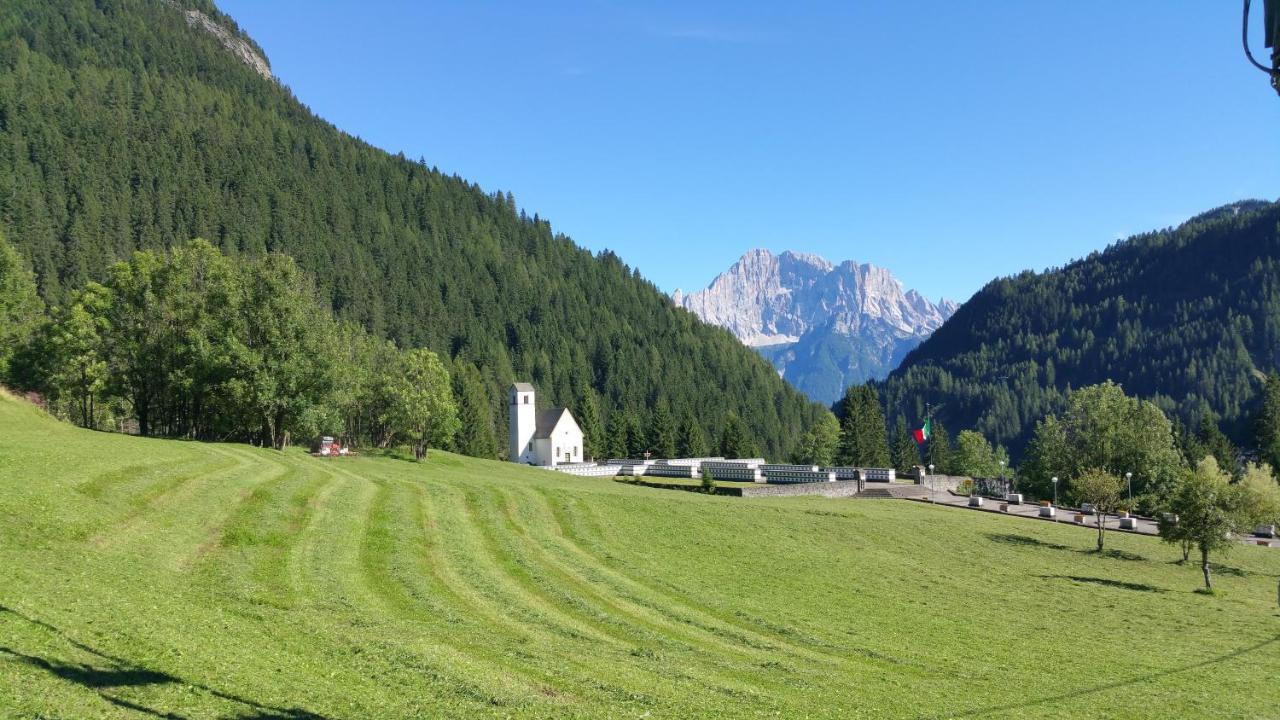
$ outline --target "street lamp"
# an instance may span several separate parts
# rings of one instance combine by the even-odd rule
[[[1001,485],[1004,486],[1004,491],[1007,493],[1012,490],[1006,485],[1004,472],[1006,463],[1005,459],[999,461],[1000,467],[1000,475]]]
[[[1127,482],[1129,503],[1130,507],[1130,511],[1132,511],[1132,499],[1133,501],[1132,492],[1132,472],[1126,472],[1125,477]]]
[[[931,502],[936,502],[936,498],[934,496],[936,492],[935,487],[935,480],[933,476],[934,472],[934,464],[928,464],[928,474],[931,493]]]
[[[1055,508],[1058,504],[1058,486],[1059,478],[1056,476],[1052,477],[1052,481],[1054,493],[1054,504]]]

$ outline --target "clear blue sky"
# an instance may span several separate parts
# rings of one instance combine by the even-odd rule
[[[266,49],[277,75],[318,114],[365,140],[515,196],[518,203],[590,249],[611,248],[665,290],[700,288],[749,248],[792,249],[883,265],[924,294],[963,300],[993,276],[1058,265],[1133,233],[1172,225],[1196,213],[1245,197],[1280,197],[1280,99],[1242,58],[1238,3],[1219,0],[883,2],[815,1],[624,2],[612,0],[560,2],[317,0],[217,0]]]

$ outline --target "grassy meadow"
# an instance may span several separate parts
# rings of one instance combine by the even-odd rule
[[[1092,554],[1089,530],[905,502],[808,499],[746,500],[632,486],[432,452],[424,465],[387,458],[325,460],[240,446],[143,439],[83,431],[55,422],[22,402],[0,395],[0,717],[43,718],[581,718],[1277,717],[1280,711],[1280,615],[1275,604],[1280,552],[1242,546],[1221,560],[1218,596],[1200,596],[1198,569],[1173,563],[1178,552],[1149,538],[1112,535],[1110,554]]]

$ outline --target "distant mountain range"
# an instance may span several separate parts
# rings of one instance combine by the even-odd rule
[[[836,265],[817,255],[789,252],[775,255],[764,249],[750,250],[703,290],[688,295],[677,289],[672,300],[712,324],[722,326],[770,360],[786,380],[815,400],[829,404],[840,398],[847,386],[887,376],[907,354],[949,318],[959,306],[947,299],[934,303],[915,290],[907,290],[886,268],[849,261]]]

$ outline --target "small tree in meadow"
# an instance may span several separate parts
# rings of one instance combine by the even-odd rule
[[[1095,515],[1098,532],[1097,541],[1097,549],[1100,553],[1104,548],[1105,519],[1108,514],[1114,514],[1123,507],[1124,484],[1121,479],[1101,469],[1092,469],[1086,471],[1074,480],[1072,484],[1073,491],[1079,502],[1092,504]]]
[[[1230,475],[1220,469],[1214,457],[1209,455],[1176,484],[1169,500],[1169,510],[1177,515],[1182,539],[1189,542],[1200,551],[1202,569],[1206,591],[1213,592],[1210,558],[1213,553],[1226,552],[1236,545],[1233,535],[1249,532],[1261,516],[1259,505],[1272,502],[1264,495],[1269,489],[1256,488],[1253,482],[1234,485],[1230,483]],[[1246,470],[1246,476],[1260,474],[1260,470],[1254,469],[1252,473]]]
[[[703,492],[710,494],[714,494],[717,486],[712,472],[710,468],[703,467],[701,470],[701,485]]]

